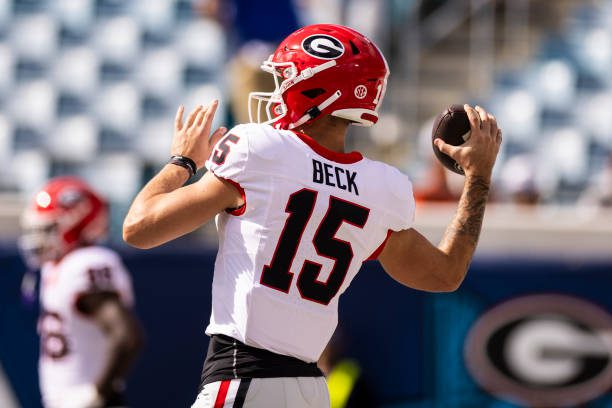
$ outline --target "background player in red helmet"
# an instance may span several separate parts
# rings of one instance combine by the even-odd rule
[[[39,366],[40,387],[45,407],[78,408],[116,406],[122,405],[123,379],[139,347],[140,332],[132,311],[133,296],[130,278],[118,255],[109,249],[95,245],[106,235],[108,220],[107,204],[81,180],[70,177],[61,177],[49,181],[35,196],[33,201],[23,214],[23,235],[19,243],[27,264],[32,269],[41,268],[40,302],[41,310],[38,326],[41,344]]]
[[[489,190],[491,173],[502,138],[494,117],[480,108],[466,107],[472,127],[472,139],[457,148],[436,140],[437,146],[465,168],[466,181],[457,212],[441,243],[435,247],[412,227],[415,208],[410,179],[391,166],[364,158],[359,152],[345,152],[345,136],[350,124],[368,126],[376,123],[389,73],[384,57],[371,41],[347,27],[323,24],[305,27],[288,36],[262,67],[275,77],[276,88],[273,92],[251,94],[265,114],[253,115],[266,122],[240,125],[225,134],[224,129],[216,130],[209,140],[210,127],[218,102],[196,108],[183,124],[183,107],[178,109],[170,162],[141,190],[124,220],[124,240],[140,248],[151,248],[185,234],[216,215],[219,243],[212,288],[212,313],[207,332],[211,337],[199,395],[193,407],[329,407],[327,387],[316,362],[336,327],[338,300],[366,259],[378,259],[392,277],[406,286],[429,291],[452,291],[461,284],[477,244]],[[182,187],[196,169],[205,165],[209,171],[196,183]]]

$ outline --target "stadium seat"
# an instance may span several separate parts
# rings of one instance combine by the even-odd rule
[[[222,31],[219,25],[211,20],[197,20],[187,24],[178,31],[175,43],[177,48],[188,63],[202,67],[212,71],[218,71],[225,62],[225,39]]]
[[[134,146],[137,153],[147,162],[156,165],[160,165],[168,161],[170,154],[170,149],[173,133],[173,129],[174,117],[170,116],[153,120],[146,121],[136,138]]]
[[[94,51],[86,47],[73,47],[64,50],[58,57],[53,65],[52,74],[53,80],[57,85],[59,90],[83,97],[92,97],[98,84],[99,69],[97,56]]]
[[[5,115],[0,114],[0,159],[3,163],[7,162],[13,151],[13,132],[12,125],[9,120]]]
[[[0,43],[0,97],[8,92],[13,85],[15,79],[14,76],[14,65],[15,63],[13,54],[10,48],[7,44]]]
[[[124,203],[131,199],[140,186],[141,180],[141,163],[137,156],[130,153],[115,153],[101,156],[94,162],[83,169],[83,175],[91,184],[96,186],[102,195],[107,197],[110,201]]]
[[[0,35],[4,33],[9,24],[9,22],[12,16],[11,13],[12,0],[0,0]]]
[[[157,0],[153,2],[148,0],[137,0],[133,2],[133,6],[135,15],[142,27],[148,32],[160,35],[167,35],[173,30],[174,16],[174,0]]]
[[[176,97],[176,95],[181,88],[182,80],[183,61],[181,56],[175,52],[173,48],[167,47],[165,48],[159,48],[146,53],[140,62],[136,78],[140,87],[143,91],[151,94],[155,96],[166,97],[171,96]]]
[[[47,155],[39,149],[34,150],[27,150],[15,152],[9,164],[10,179],[19,190],[28,196],[43,185],[50,175],[51,164]],[[27,166],[23,165],[27,162]]]
[[[140,116],[140,96],[135,87],[129,81],[108,86],[102,89],[95,102],[95,109],[99,123],[103,126],[121,132],[129,132],[133,130],[138,123]]]
[[[580,109],[574,112],[574,119],[576,127],[582,129],[588,134],[592,135],[597,142],[612,149],[612,134],[609,129],[612,129],[612,92],[598,92],[594,93],[581,93],[575,103]]]
[[[61,161],[89,163],[95,159],[98,147],[98,130],[96,125],[89,116],[81,115],[63,119],[57,125],[47,140],[47,146],[53,160]]]
[[[94,20],[95,12],[95,7],[94,0],[53,0],[51,4],[54,16],[60,22],[62,26],[68,28],[70,31],[82,34],[86,33],[90,28]]]
[[[58,35],[58,28],[55,20],[47,14],[39,14],[37,15],[30,15],[21,17],[14,20],[10,34],[11,42],[14,51],[20,59],[21,58],[41,63],[45,63],[54,56],[58,43],[57,39]]]
[[[577,128],[568,127],[558,129],[545,136],[541,142],[539,149],[542,154],[538,155],[539,158],[543,158],[554,168],[560,179],[571,184],[580,184],[585,182],[588,169],[588,140],[584,136]]]
[[[611,80],[609,73],[612,68],[612,39],[608,30],[606,27],[593,27],[591,28],[577,31],[572,33],[570,39],[570,43],[575,56],[582,69],[604,82],[609,84]]]
[[[507,89],[497,91],[491,101],[491,111],[496,113],[499,123],[503,124],[505,139],[511,141],[528,146],[533,144],[535,140],[534,135],[537,135],[540,127],[540,120],[541,106],[535,97],[529,91],[522,89]]]
[[[216,98],[222,101],[222,92],[220,88],[212,84],[203,85],[189,89],[185,94],[181,96],[179,103],[184,105],[187,112],[191,111],[196,106],[199,104],[205,105]],[[213,124],[213,127],[220,126],[224,123],[225,112],[228,108],[227,103],[220,103],[217,110]]]
[[[102,60],[108,61],[115,64],[122,65],[129,65],[133,63],[139,55],[140,47],[140,31],[138,26],[134,20],[126,16],[119,16],[100,22],[97,26],[93,35],[93,43]]]
[[[55,90],[50,82],[42,80],[22,83],[15,91],[12,97],[11,110],[15,123],[36,129],[43,133],[47,131],[53,123],[55,119],[57,96]]]
[[[533,68],[529,76],[529,85],[532,91],[531,93],[536,96],[543,109],[547,109],[557,111],[566,111],[572,108],[576,92],[577,74],[572,66],[566,61],[559,59],[553,59],[536,64]]]

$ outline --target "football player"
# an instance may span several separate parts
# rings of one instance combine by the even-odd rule
[[[328,389],[316,362],[336,327],[338,298],[345,291],[366,259],[379,259],[387,273],[405,286],[428,291],[452,291],[461,284],[473,255],[480,232],[494,164],[502,138],[494,117],[481,108],[466,107],[472,127],[472,139],[457,148],[436,139],[436,146],[459,162],[467,174],[457,213],[437,247],[412,228],[415,208],[410,179],[389,165],[367,159],[358,152],[345,152],[345,138],[349,125],[370,126],[377,122],[390,70],[381,52],[368,38],[345,26],[323,24],[304,27],[289,35],[261,67],[274,76],[276,90],[250,94],[257,103],[256,123],[242,124],[227,132],[222,127],[209,136],[218,100],[194,109],[184,123],[182,106],[177,113],[170,161],[137,195],[122,226],[125,241],[139,248],[152,248],[189,232],[216,216],[219,244],[212,286],[212,315],[206,331],[211,338],[195,407],[329,407]],[[208,170],[198,182],[182,186],[204,164]]]
[[[123,379],[140,346],[140,330],[132,311],[133,295],[130,277],[117,254],[111,250],[95,244],[106,235],[108,220],[107,204],[81,180],[70,177],[52,179],[36,194],[32,203],[25,211],[22,218],[23,234],[20,240],[20,246],[27,264],[32,269],[41,268],[40,300],[41,310],[38,325],[40,341],[39,377],[44,407],[52,408],[90,408],[122,405]]]

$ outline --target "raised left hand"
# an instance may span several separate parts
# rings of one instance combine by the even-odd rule
[[[188,116],[186,123],[183,123],[183,118],[184,108],[181,104],[177,112],[175,120],[175,127],[171,150],[171,154],[185,156],[193,160],[198,168],[201,168],[210,155],[212,149],[220,138],[224,135],[227,129],[222,126],[218,129],[209,137],[211,127],[215,112],[218,106],[218,100],[215,99],[205,107],[199,104]]]

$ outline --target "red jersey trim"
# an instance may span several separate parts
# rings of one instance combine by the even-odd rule
[[[228,391],[230,384],[231,380],[223,380],[219,386],[219,390],[216,397],[214,405],[214,408],[223,408],[225,404]]]
[[[347,153],[341,153],[330,150],[316,142],[316,141],[307,135],[300,132],[292,131],[296,136],[318,154],[325,158],[341,164],[350,164],[355,163],[363,159],[362,154],[356,151],[351,152]]]
[[[366,259],[368,261],[373,260],[377,260],[379,256],[384,249],[384,248],[390,236],[393,231],[392,230],[388,230],[386,237],[379,247]]]
[[[230,179],[220,176],[216,174],[212,171],[215,176],[227,182],[236,188],[240,194],[243,200],[244,204],[239,207],[225,210],[228,213],[235,216],[239,216],[243,215],[246,210],[246,206],[247,202],[246,198],[245,191],[242,186],[238,183]]]

